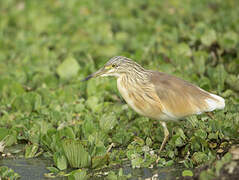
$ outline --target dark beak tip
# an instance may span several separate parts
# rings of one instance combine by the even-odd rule
[[[87,81],[93,77],[94,76],[90,75],[85,78],[80,81],[83,82]]]

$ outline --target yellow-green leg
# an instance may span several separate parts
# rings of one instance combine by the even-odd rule
[[[206,112],[207,115],[212,119],[214,119],[214,116],[212,112]]]
[[[159,150],[159,156],[166,143],[169,137],[169,131],[168,131],[166,123],[161,121],[160,124],[162,125],[164,132],[164,139]],[[160,155],[156,161],[157,164],[160,158]]]

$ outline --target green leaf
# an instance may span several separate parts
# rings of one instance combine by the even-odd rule
[[[86,105],[94,112],[100,111],[98,110],[100,109],[99,98],[96,96],[92,96],[88,98],[86,102]]]
[[[17,173],[16,173],[11,169],[6,166],[0,166],[0,177],[4,179],[19,179],[20,177],[21,176]]]
[[[190,170],[185,170],[182,172],[182,176],[185,176],[183,177],[187,176],[192,177],[193,176],[193,172]]]
[[[103,115],[100,119],[100,127],[103,131],[108,132],[108,131],[113,129],[117,122],[116,116],[112,113],[108,113],[110,114],[103,114]]]
[[[207,170],[201,172],[199,177],[201,177],[198,179],[203,180],[212,180],[216,178],[214,172],[212,170],[206,171]]]
[[[16,143],[17,141],[17,132],[14,130],[9,130],[5,128],[1,128],[0,126],[0,141],[3,141],[4,142],[4,146],[10,146]]]
[[[31,145],[26,145],[25,150],[25,158],[31,158],[35,157],[36,153],[37,153],[38,149],[39,148],[37,144],[33,144]]]
[[[210,133],[208,136],[209,139],[213,139],[217,140],[218,138],[218,133]]]
[[[176,135],[178,135],[184,140],[186,140],[186,134],[185,136],[184,132],[182,128],[177,128],[176,131]]]
[[[144,161],[142,157],[141,157],[137,154],[135,154],[135,158],[132,159],[131,162],[133,168],[137,168],[141,167],[141,166],[143,162]]]
[[[189,46],[185,43],[181,43],[175,47],[174,52],[176,54],[180,56],[192,57],[190,56],[192,56],[192,52]]]
[[[0,140],[3,140],[8,134],[9,136],[9,130],[6,128],[4,128],[0,127]]]
[[[77,61],[72,57],[69,57],[65,59],[57,68],[57,74],[61,77],[59,78],[66,79],[72,78],[72,77],[77,75],[78,71],[80,68],[80,67]]]
[[[19,110],[23,112],[27,112],[29,113],[34,110],[36,110],[34,111],[40,110],[42,103],[42,99],[40,95],[38,93],[34,92],[28,92],[30,93],[26,93],[21,96],[18,96],[14,101],[12,105],[12,106],[15,110]]]
[[[65,137],[71,139],[75,139],[75,134],[72,128],[70,127],[64,127],[64,128],[58,131],[58,132],[60,136],[61,137]]]
[[[58,173],[59,171],[60,170],[54,167],[47,167],[48,170],[53,173]]]
[[[62,144],[64,152],[71,167],[76,168],[78,168],[89,167],[91,163],[91,158],[89,154],[82,145],[80,141],[70,139],[67,139],[63,140]]]
[[[88,137],[88,136],[93,134],[93,133],[97,131],[98,128],[96,126],[94,122],[93,124],[93,120],[89,119],[85,120],[82,126],[82,130],[85,136]]]
[[[79,170],[75,170],[71,172],[70,171],[70,175],[68,177],[69,180],[87,180],[89,178],[87,174],[87,171],[83,169],[77,169]]]
[[[193,56],[195,65],[195,71],[196,71],[201,75],[203,75],[206,69],[205,64],[208,57],[208,53],[204,51],[196,51]]]
[[[94,150],[95,148],[94,156],[105,156],[106,152],[107,151],[105,146],[104,146],[103,142],[99,141],[97,141],[96,143],[95,141],[95,145]]]
[[[195,152],[192,157],[192,159],[195,165],[196,164],[198,164],[196,165],[201,164],[207,161],[208,159],[208,157],[205,153],[201,152]]]
[[[116,172],[110,171],[107,176],[106,179],[109,180],[118,180],[118,176],[114,173]]]
[[[109,155],[107,154],[103,156],[96,156],[92,158],[92,168],[95,168],[100,167],[107,164],[109,160]]]
[[[145,143],[143,139],[139,137],[136,136],[134,139],[134,143],[136,143],[141,146],[143,146]]]
[[[17,96],[22,95],[25,91],[23,87],[20,83],[13,80],[2,78],[4,79],[0,79],[0,97],[3,97],[11,99],[16,97]]]
[[[171,144],[173,144],[173,146],[180,147],[184,145],[184,141],[182,137],[179,136],[181,135],[175,135],[171,138],[170,143]]]
[[[217,75],[218,87],[218,91],[221,92],[222,92],[224,88],[227,75],[227,72],[226,72],[223,64],[219,64],[221,65],[218,65],[216,69]]]
[[[208,30],[202,35],[201,40],[202,44],[207,45],[205,46],[209,46],[217,40],[217,36],[215,30],[211,29]]]
[[[118,47],[116,46],[109,45],[105,46],[101,46],[96,49],[95,49],[97,54],[99,54],[101,56],[111,57],[118,53],[119,51]]]
[[[59,152],[55,152],[53,157],[56,167],[61,170],[65,170],[67,167],[67,161],[65,156]]]
[[[147,137],[146,140],[146,145],[150,147],[152,144],[153,143],[150,137]]]
[[[226,83],[230,86],[230,88],[236,91],[239,91],[239,78],[235,75],[229,74],[231,75],[227,76],[226,81],[225,79]]]
[[[196,136],[202,139],[206,139],[207,137],[207,132],[201,129],[197,130],[194,134]]]
[[[236,48],[236,46],[239,40],[239,37],[237,33],[233,31],[229,31],[225,33],[221,36],[223,37],[219,39],[219,43],[221,47],[227,49],[225,50],[229,50],[233,48]]]
[[[166,166],[172,166],[174,164],[174,160],[170,160],[166,162],[165,165]]]

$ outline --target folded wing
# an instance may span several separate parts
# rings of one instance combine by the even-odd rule
[[[200,114],[204,112],[208,112],[212,111],[216,109],[223,109],[225,106],[225,100],[221,97],[210,93],[188,82],[174,76],[159,72],[152,72],[151,80],[155,86],[155,90],[161,103],[163,107],[163,112],[171,116],[174,116],[178,118],[194,114]]]

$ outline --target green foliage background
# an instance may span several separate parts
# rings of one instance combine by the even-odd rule
[[[211,119],[204,115],[191,117],[186,120],[176,124],[169,124],[171,131],[171,138],[160,158],[159,166],[168,166],[182,161],[186,167],[192,167],[212,161],[224,154],[232,144],[238,143],[239,118],[238,113],[239,105],[239,20],[239,9],[237,0],[182,0],[162,1],[124,0],[117,1],[103,0],[73,0],[69,1],[57,0],[45,0],[41,1],[27,0],[5,0],[0,2],[0,140],[8,147],[18,144],[27,144],[23,150],[26,158],[35,157],[41,155],[54,159],[54,167],[48,169],[52,172],[57,173],[71,167],[94,169],[123,163],[122,159],[129,160],[132,167],[148,167],[157,159],[157,151],[163,138],[163,131],[157,122],[138,115],[126,105],[117,90],[114,78],[94,79],[86,83],[79,81],[100,67],[112,56],[121,55],[130,57],[147,68],[165,72],[175,75],[198,85],[205,90],[221,95],[226,99],[226,108],[214,114],[215,118]],[[87,177],[86,171],[77,171],[70,174],[71,178],[78,177]],[[73,146],[77,152],[70,155],[68,150],[74,151]],[[113,142],[114,147],[107,151]],[[78,162],[72,162],[75,158]]]

